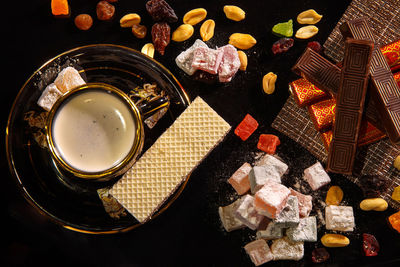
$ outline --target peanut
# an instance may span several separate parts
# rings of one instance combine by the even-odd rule
[[[319,22],[321,20],[322,16],[315,11],[316,10],[310,9],[300,13],[297,17],[297,22],[300,24],[315,24]]]
[[[391,197],[392,199],[400,202],[400,186],[396,186],[398,187],[395,187],[392,193]]]
[[[141,50],[142,53],[147,55],[148,56],[152,58],[154,57],[154,45],[152,43],[148,43],[144,45]]]
[[[400,155],[398,155],[395,159],[393,165],[397,170],[400,170]]]
[[[120,26],[123,28],[127,28],[132,27],[132,26],[140,23],[141,22],[141,18],[138,14],[134,13],[130,13],[123,16],[120,20]]]
[[[349,245],[350,241],[347,237],[339,234],[325,234],[325,235],[321,237],[321,243],[326,247],[343,247]]]
[[[207,11],[203,8],[197,8],[192,10],[191,10],[186,13],[183,18],[183,23],[186,24],[195,25],[205,19],[207,15]]]
[[[237,48],[245,50],[248,49],[252,47],[257,43],[256,39],[249,34],[237,33],[233,33],[229,38],[229,43]]]
[[[296,38],[301,39],[307,39],[312,37],[317,34],[319,30],[316,26],[310,25],[309,26],[305,26],[298,29],[295,35]]]
[[[239,69],[243,71],[246,71],[248,62],[247,56],[243,51],[239,50],[238,51],[238,56],[240,61],[240,65]]]
[[[328,191],[326,196],[326,200],[325,201],[327,205],[339,205],[343,198],[343,193],[342,189],[338,186],[331,186]]]
[[[277,75],[272,72],[267,73],[269,74],[264,75],[262,83],[263,83],[263,89],[266,94],[272,94],[275,90],[275,84],[277,79]]]
[[[245,19],[245,12],[240,8],[236,6],[230,5],[225,5],[223,9],[224,12],[227,18],[236,21],[240,21],[244,19]]]
[[[194,31],[194,29],[192,25],[188,24],[181,24],[172,34],[172,40],[178,42],[182,42],[188,39],[193,35]]]
[[[365,211],[372,211],[370,210],[379,211],[383,211],[387,209],[388,208],[388,204],[384,199],[380,198],[372,198],[368,199],[364,199],[360,204],[360,208]]]
[[[147,27],[143,25],[137,24],[132,26],[132,32],[136,38],[142,39],[146,36],[147,32]]]
[[[215,21],[211,19],[207,19],[209,20],[204,21],[200,28],[200,36],[201,36],[203,41],[207,41],[211,39],[213,37],[214,33],[215,25]]]

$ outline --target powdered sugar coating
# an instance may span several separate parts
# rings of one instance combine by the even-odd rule
[[[257,228],[263,219],[263,216],[258,213],[255,209],[254,204],[254,197],[250,195],[245,195],[242,199],[242,200],[235,213],[236,217],[237,218],[248,227],[253,230],[257,229]]]
[[[298,199],[299,210],[299,214],[300,218],[306,217],[309,216],[310,213],[312,209],[312,196],[303,194],[291,188],[288,189],[291,191],[290,195],[296,196]]]
[[[219,66],[221,62],[223,54],[223,51],[221,50],[212,49],[207,47],[198,47],[194,49],[193,56],[192,67],[198,69],[208,72],[212,74],[217,74]]]
[[[323,167],[320,162],[318,162],[304,170],[304,178],[309,184],[313,191],[317,190],[323,186],[331,182],[330,178]]]
[[[255,195],[255,199],[254,203],[257,210],[262,214],[271,218],[275,218],[282,210],[286,204],[287,199],[290,193],[289,189],[283,185],[272,181],[268,181]]]
[[[228,179],[228,181],[239,195],[242,195],[247,192],[250,188],[249,174],[252,169],[251,165],[250,164],[246,162]]]
[[[176,57],[175,61],[178,67],[183,70],[183,71],[189,75],[191,75],[198,69],[193,67],[192,66],[193,57],[194,53],[194,50],[199,47],[203,47],[207,48],[208,47],[204,42],[199,39],[197,39],[193,44],[193,45],[186,50],[182,52]]]
[[[229,44],[219,48],[217,49],[223,51],[223,54],[221,62],[218,69],[219,81],[222,82],[230,82],[233,77],[239,69],[240,65],[240,61],[237,50],[234,46],[233,46]]]

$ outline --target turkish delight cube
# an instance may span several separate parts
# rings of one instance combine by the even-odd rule
[[[240,62],[237,50],[233,45],[229,44],[217,49],[222,51],[222,58],[218,70],[219,81],[222,82],[229,82],[234,76],[238,70],[240,66]]]
[[[280,175],[277,171],[274,166],[270,165],[266,165],[264,166],[254,166],[251,170],[249,174],[249,179],[250,183],[251,193],[254,194],[269,180],[273,181],[277,183],[281,183],[281,179]]]
[[[323,167],[320,162],[318,162],[304,170],[304,178],[308,183],[312,189],[314,191],[331,182],[330,178]]]
[[[193,45],[184,51],[179,54],[176,58],[175,61],[178,67],[183,70],[183,71],[189,75],[193,75],[197,68],[193,67],[192,68],[192,63],[194,54],[194,50],[198,47],[208,47],[204,42],[199,39],[197,39],[193,44]]]
[[[47,111],[50,111],[52,107],[54,104],[62,94],[62,92],[60,92],[54,83],[52,83],[48,85],[42,93],[40,97],[36,103]]]
[[[282,176],[288,171],[288,165],[283,162],[277,158],[269,154],[265,154],[255,165],[257,166],[261,166],[270,165],[274,166],[279,175]]]
[[[274,220],[276,226],[283,228],[294,227],[298,225],[299,223],[299,211],[298,200],[296,196],[289,195],[285,206],[283,209],[277,216]]]
[[[59,90],[63,93],[65,93],[70,90],[76,87],[84,85],[86,83],[83,79],[79,73],[75,68],[69,66],[65,68],[57,75],[57,76],[54,82],[54,83]]]
[[[258,239],[264,239],[268,240],[277,239],[283,237],[283,228],[276,226],[277,225],[273,222],[275,221],[270,221],[265,229],[261,230],[263,229],[257,231],[256,235]]]
[[[270,218],[275,218],[282,210],[286,204],[288,198],[290,193],[289,189],[283,185],[272,181],[268,181],[261,189],[256,192],[255,197],[254,204],[257,210],[260,213]]]
[[[237,170],[233,174],[228,180],[228,181],[239,195],[242,195],[247,192],[250,188],[249,174],[252,169],[251,165],[250,164],[246,162]]]
[[[254,206],[254,197],[248,194],[243,197],[241,202],[235,212],[235,215],[237,219],[238,219],[248,227],[253,230],[256,230],[264,218],[264,216],[263,216],[257,212]]]
[[[208,72],[212,74],[217,74],[220,63],[223,55],[223,51],[209,48],[207,47],[198,47],[194,49],[194,51],[192,65],[193,68],[199,69]]]
[[[271,250],[274,257],[274,260],[295,260],[297,261],[303,258],[304,254],[304,242],[294,242],[290,241],[285,235],[285,237],[278,239],[272,241]]]
[[[261,265],[274,259],[273,255],[266,241],[262,239],[258,239],[258,240],[253,241],[245,245],[244,248],[246,252],[249,256],[252,262],[257,266]]]
[[[247,114],[234,131],[235,134],[244,141],[248,139],[253,132],[257,129],[259,124],[258,123],[250,114]]]
[[[294,242],[316,242],[317,240],[317,224],[316,217],[314,216],[304,218],[300,218],[300,220],[299,224],[295,227],[290,227],[290,228],[286,230],[286,234],[289,239]]]
[[[236,218],[235,214],[236,208],[240,205],[241,199],[237,199],[237,200],[229,205],[221,207],[220,206],[218,210],[220,218],[220,219],[225,230],[228,232],[242,228],[246,227],[245,226],[241,221]]]
[[[269,154],[274,154],[278,145],[280,145],[280,141],[278,137],[274,135],[270,134],[261,134],[259,138],[259,140],[257,144],[257,148]]]
[[[342,206],[330,205],[325,208],[325,214],[326,228],[327,230],[348,231],[353,231],[355,224],[353,209],[351,206]]]
[[[303,194],[291,188],[288,189],[292,192],[289,194],[295,196],[298,198],[299,210],[299,214],[300,218],[308,217],[312,209],[312,196]]]

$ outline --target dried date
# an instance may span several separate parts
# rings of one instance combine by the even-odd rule
[[[164,55],[166,46],[170,43],[170,27],[166,22],[162,22],[160,23],[155,23],[152,27],[151,33],[152,35],[152,39],[155,49],[162,55]]]
[[[155,22],[164,21],[170,23],[176,22],[178,19],[174,11],[168,3],[164,0],[151,0],[146,3],[146,9],[149,14]]]
[[[274,55],[286,52],[293,46],[294,42],[295,41],[291,38],[282,38],[280,39],[274,43],[272,47],[272,51]]]

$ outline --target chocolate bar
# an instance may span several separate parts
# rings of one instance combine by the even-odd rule
[[[370,90],[372,99],[373,99],[387,134],[391,142],[395,144],[400,143],[400,91],[394,79],[388,64],[380,49],[376,46],[373,52],[370,71],[371,75]],[[359,18],[354,20],[348,21],[341,25],[340,29],[344,37],[351,37],[355,39],[361,39],[371,41],[375,43],[375,38],[372,32],[367,18]]]
[[[331,172],[346,174],[351,174],[353,169],[359,132],[364,108],[365,97],[367,92],[370,65],[374,46],[373,42],[361,40],[347,39],[345,42],[345,56],[340,81],[340,87],[337,96],[337,104],[333,132],[332,142],[329,148],[327,166],[327,170]]]
[[[341,69],[337,66],[326,59],[318,53],[308,47],[303,54],[292,68],[292,71],[306,79],[315,85],[322,90],[329,92],[335,95],[338,91],[340,78]]]

